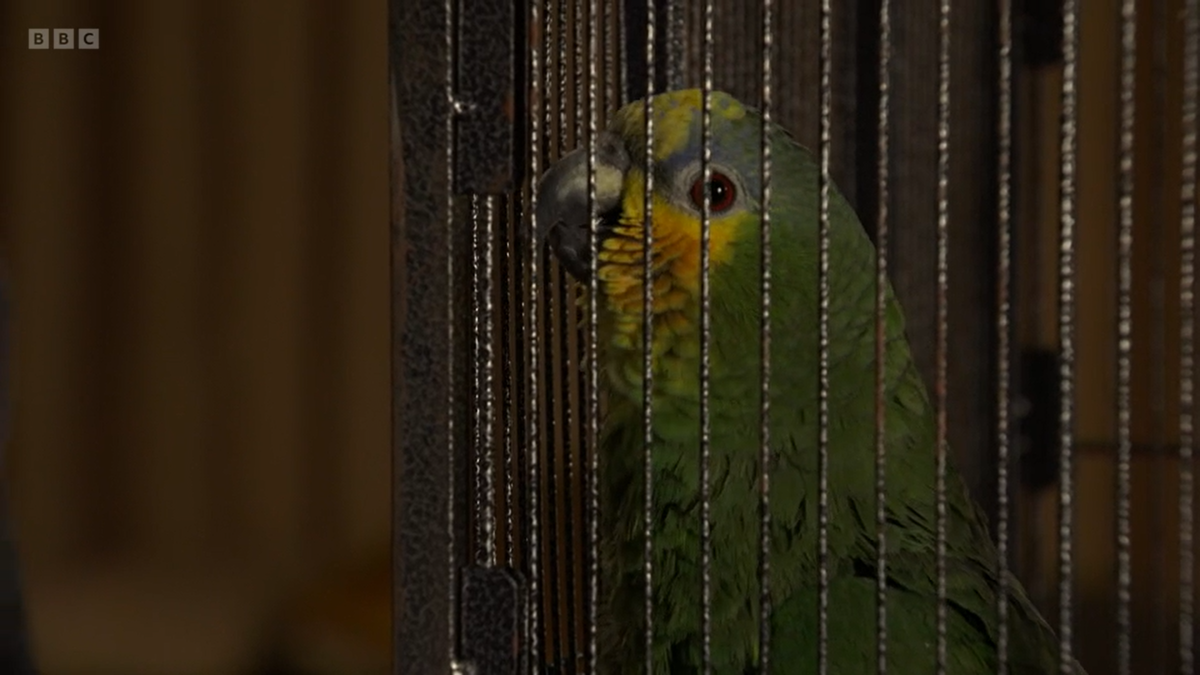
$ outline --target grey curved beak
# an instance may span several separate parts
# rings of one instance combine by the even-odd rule
[[[564,156],[543,175],[538,186],[538,204],[536,212],[536,236],[539,242],[547,242],[570,274],[580,280],[587,280],[590,273],[588,186],[588,159],[587,148],[580,148]],[[619,205],[625,173],[629,167],[629,157],[620,139],[608,131],[597,136],[597,152],[595,166],[596,195],[594,212],[599,216],[612,211]]]

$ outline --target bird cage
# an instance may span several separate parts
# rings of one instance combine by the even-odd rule
[[[589,292],[529,232],[538,179],[559,157],[594,140],[620,106],[684,87],[725,92],[768,115],[821,158],[822,174],[847,197],[879,251],[877,273],[890,278],[904,313],[913,357],[939,414],[938,439],[985,513],[1004,568],[1015,574],[1060,638],[1060,655],[1077,658],[1089,673],[1193,672],[1193,512],[1196,126],[1200,13],[1197,0],[1125,0],[1105,4],[1012,2],[781,0],[653,0],[392,0],[389,27],[392,107],[395,673],[591,673],[594,667],[597,612],[597,437],[602,414]]]

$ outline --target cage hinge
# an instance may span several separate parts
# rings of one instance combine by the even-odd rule
[[[460,194],[500,194],[514,190],[518,168],[515,139],[519,108],[516,96],[516,37],[515,4],[509,0],[461,0],[456,67],[456,89],[451,112],[456,117],[455,152],[455,190]]]
[[[1059,356],[1054,349],[1033,348],[1022,351],[1020,366],[1020,392],[1014,409],[1019,422],[1019,460],[1022,482],[1031,489],[1038,490],[1048,487],[1058,481],[1060,443],[1059,438],[1059,416],[1061,405],[1059,394]]]
[[[460,661],[455,664],[456,671],[469,675],[516,675],[527,670],[525,643],[527,616],[524,585],[521,575],[512,568],[474,566],[463,569],[459,602],[460,620]]]

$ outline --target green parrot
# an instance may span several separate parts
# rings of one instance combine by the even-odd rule
[[[702,186],[702,92],[688,89],[654,97],[652,238],[653,668],[655,675],[701,673],[700,341],[701,205],[706,189],[710,196],[710,323],[711,665],[717,675],[757,672],[759,657],[761,302],[761,117],[724,92],[711,92],[711,181]],[[598,354],[604,405],[600,444],[600,591],[598,653],[601,673],[644,673],[643,315],[645,104],[639,100],[621,109],[597,140],[596,183]],[[772,156],[771,455],[771,666],[774,673],[817,673],[818,632],[818,166],[811,153],[776,126],[769,131]],[[828,672],[832,675],[862,675],[876,670],[875,250],[848,202],[831,186],[829,255]],[[886,464],[887,658],[889,673],[934,673],[937,638],[935,414],[905,339],[903,315],[888,287],[886,329]],[[991,674],[997,669],[999,575],[997,555],[981,512],[952,467],[946,478],[946,654],[949,674]],[[567,155],[547,171],[538,185],[537,232],[574,277],[586,281],[591,273],[586,148]],[[1058,672],[1058,640],[1015,579],[1009,578],[1009,672],[1027,675]]]

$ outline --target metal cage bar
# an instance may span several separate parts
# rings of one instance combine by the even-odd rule
[[[711,640],[712,634],[711,450],[711,412],[710,408],[711,384],[711,267],[710,252],[711,236],[712,194],[708,187],[712,180],[712,108],[714,44],[713,28],[714,18],[714,0],[704,0],[702,104],[701,123],[701,178],[703,186],[700,226],[700,313],[699,406],[700,428],[699,432],[700,500],[701,633],[702,675],[710,675],[712,668]]]
[[[947,527],[946,478],[949,449],[947,407],[948,394],[949,286],[950,150],[951,42],[951,0],[940,0],[938,20],[939,49],[938,56],[937,131],[937,174],[936,197],[937,202],[935,332],[935,358],[936,476],[935,480],[937,609],[936,622],[936,667],[938,675],[945,675],[947,659],[947,594],[946,579]]]
[[[1012,450],[1011,382],[1013,294],[1012,289],[1013,208],[1012,199],[1013,177],[1013,72],[1014,56],[1013,15],[1014,9],[1012,0],[1002,0],[999,9],[999,30],[998,61],[999,89],[997,209],[997,232],[996,375],[997,385],[996,408],[996,529],[998,568],[998,595],[996,603],[998,624],[997,647],[997,674],[1003,675],[1009,671],[1009,619],[1008,606],[1011,590],[1009,585],[1010,493],[1009,467]]]
[[[541,315],[541,248],[536,238],[530,237],[526,257],[528,291],[525,315],[527,322],[528,374],[526,438],[528,510],[526,514],[527,540],[526,570],[530,570],[528,630],[529,675],[540,675],[544,661],[542,616],[544,610],[543,587],[541,581],[541,489],[541,382],[540,378],[542,342],[538,319]],[[544,140],[548,132],[543,120],[547,98],[542,79],[544,42],[550,37],[544,32],[542,41],[530,41],[529,52],[530,73],[529,80],[530,119],[529,162],[531,179],[541,175]],[[537,231],[537,191],[530,186],[528,190],[528,212],[532,231]],[[530,2],[529,23],[533,28],[542,26],[542,2]]]
[[[1128,675],[1131,671],[1132,644],[1131,603],[1131,543],[1130,520],[1132,442],[1131,432],[1132,276],[1134,209],[1134,142],[1136,51],[1136,0],[1124,0],[1121,4],[1121,55],[1120,78],[1119,161],[1117,256],[1118,290],[1117,294],[1116,413],[1117,464],[1115,488],[1116,512],[1115,544],[1117,557],[1116,586],[1116,624],[1117,638],[1115,648],[1116,670],[1121,675]]]
[[[1195,298],[1196,199],[1198,115],[1200,111],[1200,1],[1185,0],[1182,117],[1183,140],[1181,178],[1180,247],[1180,353],[1179,416],[1180,436],[1179,459],[1180,484],[1179,507],[1179,606],[1180,672],[1189,675],[1195,672],[1194,625],[1195,590],[1194,577],[1195,553],[1194,524],[1195,399],[1195,326],[1197,316]]]
[[[759,670],[765,675],[771,671],[770,649],[772,610],[770,572],[770,561],[772,553],[770,484],[771,474],[771,359],[771,271],[772,259],[771,236],[771,138],[773,92],[774,0],[763,0],[761,81],[762,90],[760,155],[761,189],[760,197],[761,223],[760,227],[762,276],[760,289],[762,319],[760,335],[761,382],[760,391],[760,464],[759,487],[760,491],[759,605]]]
[[[891,91],[892,19],[891,0],[881,0],[879,12],[879,53],[878,74],[879,92],[877,120],[877,203],[875,235],[876,255],[875,282],[875,364],[874,377],[875,427],[875,540],[877,552],[876,574],[876,650],[879,675],[887,672],[887,532],[886,487],[887,480],[886,393],[887,364],[886,359],[886,323],[890,225],[890,167]]]
[[[819,675],[826,675],[829,669],[828,628],[829,592],[829,494],[828,471],[829,445],[829,380],[830,229],[832,138],[832,114],[833,14],[830,0],[822,0],[820,16],[820,117],[818,191],[818,347],[817,410],[818,534],[817,622],[818,626],[817,665]]]
[[[598,245],[599,236],[598,229],[599,215],[596,209],[596,170],[598,123],[597,66],[597,24],[599,16],[598,0],[588,0],[588,67],[587,100],[588,203],[589,221],[588,243],[591,268],[588,283],[587,321],[588,332],[587,443],[588,452],[586,488],[587,492],[588,550],[587,672],[598,673],[599,565],[599,521],[600,514],[599,479],[599,398],[600,378],[597,352],[598,334],[598,276],[595,268],[599,260]]]
[[[642,374],[643,450],[644,454],[643,477],[643,527],[644,605],[643,609],[644,627],[645,673],[654,673],[654,598],[653,537],[654,533],[653,394],[655,383],[653,363],[654,326],[652,310],[654,305],[653,256],[648,252],[653,251],[654,172],[646,169],[652,165],[655,134],[653,92],[650,79],[645,79],[644,120],[645,153],[642,158],[644,182],[643,201],[643,276],[642,347],[643,351]],[[656,73],[656,21],[654,11],[646,14],[644,55],[647,73]]]
[[[1073,470],[1075,389],[1075,257],[1077,140],[1078,32],[1079,9],[1077,0],[1065,0],[1063,8],[1063,61],[1062,108],[1060,134],[1061,163],[1058,279],[1059,389],[1059,574],[1059,659],[1061,675],[1070,675],[1074,672],[1072,599],[1073,587],[1073,514],[1074,477]]]

